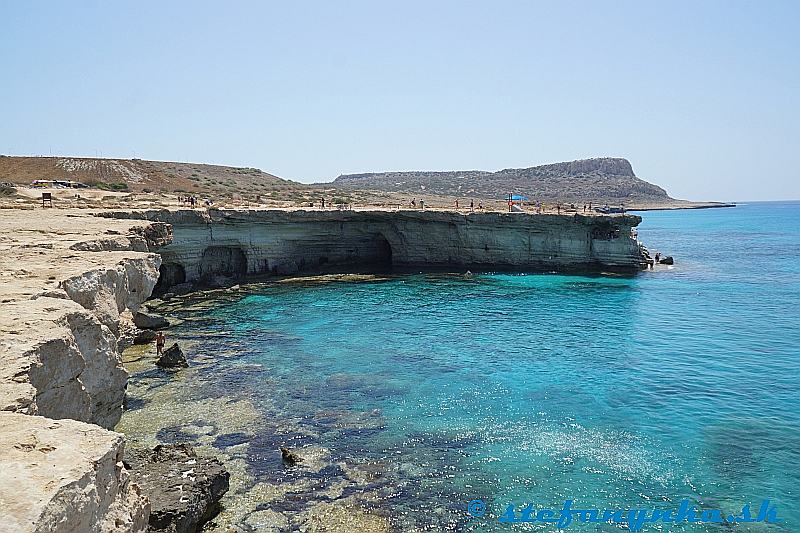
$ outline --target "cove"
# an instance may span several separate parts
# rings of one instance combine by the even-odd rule
[[[783,218],[772,216],[775,208],[754,206],[736,211],[650,213],[640,232],[655,246],[674,250],[679,265],[631,277],[487,273],[465,278],[461,272],[368,276],[326,276],[277,281],[187,296],[163,303],[158,309],[178,322],[169,334],[184,345],[192,367],[171,378],[151,369],[145,353],[139,363],[130,363],[129,397],[140,403],[126,412],[119,427],[134,445],[188,440],[221,457],[232,472],[232,487],[217,523],[224,525],[255,523],[270,517],[296,529],[322,518],[333,528],[359,527],[366,531],[410,530],[505,531],[496,521],[509,502],[536,502],[538,507],[558,509],[568,499],[581,508],[616,509],[674,507],[685,498],[696,508],[739,512],[745,503],[771,499],[786,522],[771,526],[777,531],[792,531],[798,519],[793,491],[800,471],[797,400],[798,366],[797,263],[790,260],[798,230],[787,222],[798,208],[793,203]],[[279,448],[285,445],[305,452],[303,466],[289,469],[281,461]],[[469,518],[465,504],[479,498],[488,504],[485,518]],[[714,524],[690,524],[686,531],[716,531]]]

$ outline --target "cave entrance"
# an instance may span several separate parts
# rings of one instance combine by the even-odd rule
[[[153,290],[153,294],[162,294],[166,292],[172,287],[186,282],[186,275],[184,267],[178,263],[168,262],[162,264],[159,268],[159,278]]]
[[[344,245],[346,253],[343,259],[342,263],[350,267],[356,267],[357,270],[387,270],[391,268],[392,264],[392,247],[386,238],[381,234],[376,234],[360,240],[354,240]]]
[[[374,242],[374,251],[373,262],[374,266],[389,269],[392,265],[392,247],[386,238],[382,235],[377,235],[373,242]]]
[[[248,264],[246,255],[240,247],[232,246],[212,246],[206,248],[203,252],[199,266],[199,276],[201,280],[207,280],[217,276],[236,277],[240,277],[246,274],[248,270]]]
[[[337,240],[317,251],[312,248],[306,248],[298,253],[299,258],[294,261],[299,271],[346,272],[379,272],[391,270],[393,263],[393,255],[392,248],[388,240],[381,233],[372,235],[366,235],[350,236]]]

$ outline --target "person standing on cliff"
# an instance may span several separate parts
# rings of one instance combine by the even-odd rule
[[[162,355],[166,340],[163,332],[159,331],[156,337],[156,342],[157,356],[159,357]]]
[[[470,210],[471,212],[474,211],[474,199],[471,199],[470,202]]]
[[[323,196],[321,200],[321,205],[322,209],[325,209],[325,199]]]

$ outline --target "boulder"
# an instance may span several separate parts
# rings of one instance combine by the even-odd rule
[[[161,329],[169,327],[169,321],[163,316],[143,311],[134,312],[133,318],[134,324],[141,329]]]
[[[192,533],[201,529],[202,525],[212,519],[219,511],[219,501],[229,489],[229,474],[217,458],[197,457],[191,445],[185,444],[159,445],[152,449],[126,451],[124,462],[130,473],[131,480],[137,484],[145,495],[150,499],[151,507],[149,522],[150,532]]]
[[[166,349],[158,359],[155,364],[160,367],[165,369],[184,368],[189,366],[185,356],[177,343],[173,343],[173,345]]]
[[[672,256],[668,256],[661,259],[660,259],[659,263],[661,264],[668,265],[672,265],[674,264],[674,260]]]
[[[154,341],[156,337],[156,332],[153,330],[146,329],[142,330],[138,330],[133,339],[133,344],[138,345],[148,344]]]

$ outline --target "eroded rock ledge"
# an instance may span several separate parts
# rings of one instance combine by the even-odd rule
[[[130,484],[122,464],[123,436],[97,426],[112,428],[121,415],[127,375],[121,363],[120,349],[131,340],[130,314],[150,295],[157,281],[161,258],[151,251],[171,241],[169,225],[103,220],[85,213],[65,211],[6,211],[0,213],[0,410],[0,501],[4,509],[4,525],[13,524],[11,531],[90,531],[144,531],[149,513],[147,502]]]
[[[101,213],[105,217],[157,221],[172,224],[174,235],[173,242],[158,249],[163,260],[159,290],[188,282],[209,281],[219,276],[282,275],[339,268],[433,268],[582,271],[635,271],[644,267],[643,247],[637,242],[632,230],[642,219],[634,215],[569,215],[485,212],[464,213],[411,210],[394,211],[382,210],[348,211],[324,210],[159,210]]]

